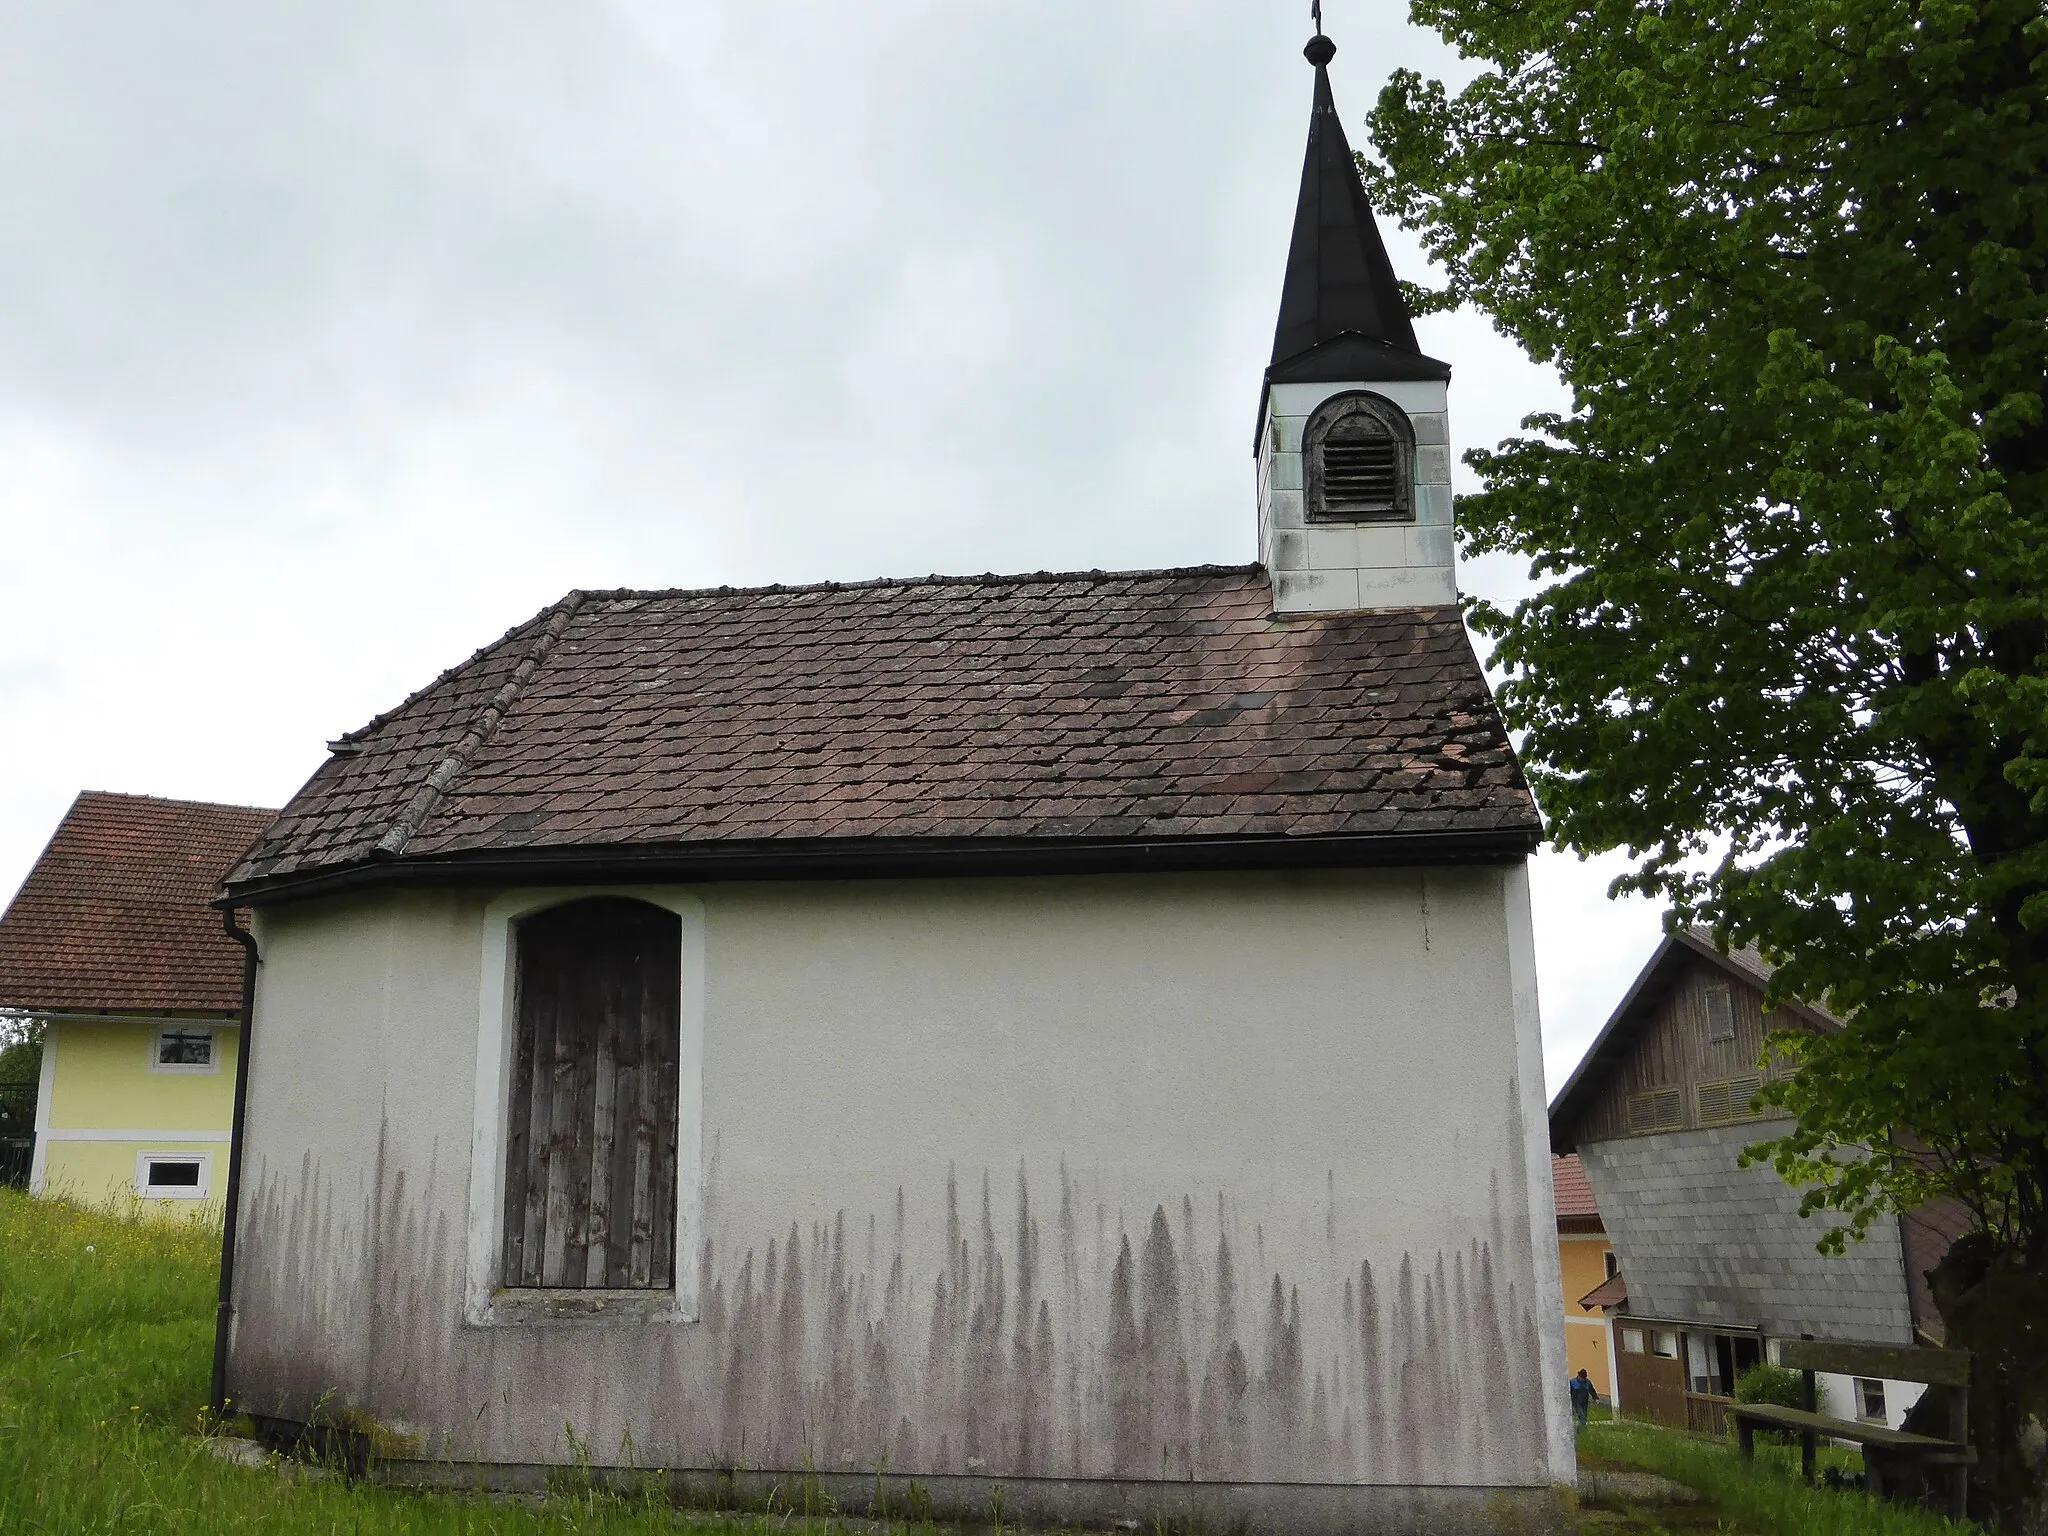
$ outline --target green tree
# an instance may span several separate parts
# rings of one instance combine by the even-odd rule
[[[35,1083],[39,1077],[45,1025],[39,1017],[0,1008],[0,1084]]]
[[[1621,886],[1668,898],[1674,915],[1781,961],[1773,993],[1826,1001],[1849,1028],[1802,1046],[1802,1071],[1771,1090],[1798,1118],[1768,1155],[1853,1237],[1879,1214],[1952,1195],[1978,1226],[1945,1263],[1938,1288],[1951,1337],[1984,1355],[1976,1418],[1985,1451],[1974,1499],[2016,1531],[2042,1518],[2038,1478],[2019,1450],[2023,1421],[2048,1415],[2048,1114],[2048,64],[2042,0],[1417,0],[1414,10],[1481,70],[1457,93],[1402,71],[1378,99],[1367,185],[1421,237],[1450,279],[1430,307],[1475,304],[1569,384],[1572,412],[1528,419],[1525,436],[1468,456],[1485,488],[1459,504],[1465,549],[1528,556],[1539,591],[1511,609],[1472,605],[1508,681],[1501,692],[1558,844],[1585,852],[1625,848],[1636,862]]]

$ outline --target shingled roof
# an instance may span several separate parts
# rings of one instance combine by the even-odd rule
[[[697,876],[1173,867],[1516,857],[1534,845],[1539,821],[1455,608],[1278,618],[1259,567],[1209,567],[1153,572],[949,578],[741,590],[573,593],[346,738],[228,879],[234,898],[267,899],[368,881],[585,873]]]
[[[243,950],[223,934],[218,914],[208,908],[227,869],[271,822],[273,810],[90,791],[79,794],[0,920],[0,1005],[42,1012],[233,1014],[242,999]]]

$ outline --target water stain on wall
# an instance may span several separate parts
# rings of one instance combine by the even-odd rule
[[[716,1157],[707,1184],[710,1237],[699,1250],[699,1322],[473,1328],[463,1322],[462,1226],[416,1192],[444,1185],[432,1163],[411,1180],[382,1154],[353,1191],[307,1156],[296,1168],[260,1167],[244,1219],[232,1363],[235,1396],[251,1411],[302,1420],[324,1402],[422,1432],[435,1455],[504,1462],[565,1460],[570,1428],[604,1460],[624,1452],[644,1465],[1222,1481],[1530,1485],[1544,1481],[1544,1419],[1535,1315],[1522,1278],[1532,1274],[1526,1213],[1510,1222],[1496,1184],[1489,1222],[1429,1252],[1342,1253],[1346,1224],[1331,1203],[1312,1236],[1280,1260],[1279,1224],[1250,1220],[1227,1193],[1184,1193],[1128,1220],[1060,1166],[1048,1196],[1021,1165],[1010,1175],[978,1170],[967,1185],[950,1169],[940,1190],[898,1189],[884,1211],[846,1211],[774,1232],[736,1233],[719,1215]]]

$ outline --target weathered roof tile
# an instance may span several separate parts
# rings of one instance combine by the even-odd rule
[[[619,849],[790,841],[1220,837],[1536,829],[1537,818],[1456,609],[1276,617],[1256,566],[1143,573],[963,578],[782,589],[572,594],[346,739],[229,879],[236,892],[372,862],[374,851],[436,861],[513,848]]]

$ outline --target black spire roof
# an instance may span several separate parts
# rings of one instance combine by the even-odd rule
[[[1422,354],[1335,107],[1326,68],[1336,46],[1319,32],[1303,50],[1315,70],[1312,114],[1268,383],[1447,379],[1449,366]]]

